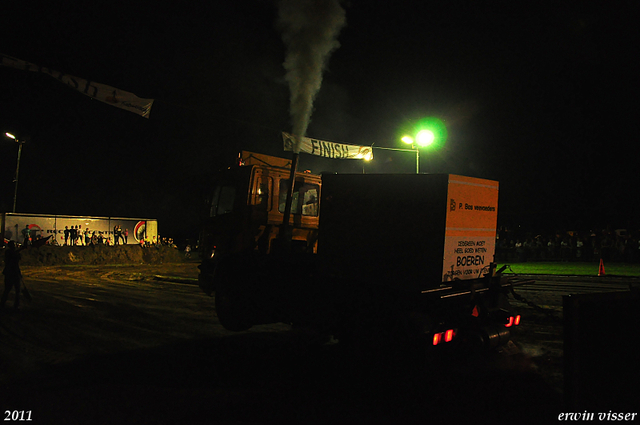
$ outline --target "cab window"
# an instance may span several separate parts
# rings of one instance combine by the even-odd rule
[[[270,204],[269,200],[271,190],[272,178],[268,177],[260,177],[256,185],[254,196],[254,203],[256,210],[261,211],[266,211],[270,210]]]
[[[292,214],[301,214],[305,216],[318,216],[319,185],[297,181],[295,183],[291,209]],[[279,211],[284,212],[286,203],[287,195],[290,185],[290,180],[280,180],[279,197]]]
[[[233,186],[221,185],[216,187],[212,200],[211,207],[210,216],[212,217],[232,212],[234,204],[236,192],[236,188]]]

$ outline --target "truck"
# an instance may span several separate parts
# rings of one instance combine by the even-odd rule
[[[245,331],[256,325],[282,322],[310,328],[332,336],[341,343],[375,336],[389,340],[409,340],[426,341],[433,346],[465,344],[492,349],[508,343],[513,327],[520,325],[520,317],[508,301],[514,282],[501,276],[494,263],[499,183],[491,180],[450,174],[314,174],[297,171],[291,198],[291,215],[288,223],[283,222],[287,196],[291,188],[291,160],[243,151],[237,164],[220,172],[213,184],[200,241],[202,253],[198,285],[207,294],[215,297],[215,307],[219,322],[230,331]]]

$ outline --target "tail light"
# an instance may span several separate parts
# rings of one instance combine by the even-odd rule
[[[435,333],[433,336],[433,345],[435,346],[441,344],[441,343],[450,342],[455,338],[456,334],[456,329],[450,329],[443,332]]]
[[[453,338],[455,334],[453,329],[452,329],[445,331],[445,342],[450,342]]]
[[[506,324],[505,323],[505,327],[511,327],[515,325],[516,326],[520,324],[521,316],[519,315],[515,315],[517,316],[510,316]]]

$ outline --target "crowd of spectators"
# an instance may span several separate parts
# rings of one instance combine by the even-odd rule
[[[638,233],[631,233],[624,229],[612,230],[607,229],[603,230],[581,232],[577,231],[557,232],[546,234],[521,234],[515,235],[507,229],[501,228],[498,232],[496,244],[496,260],[503,262],[550,261],[566,261],[597,262],[601,259],[606,262],[640,262],[640,238]]]

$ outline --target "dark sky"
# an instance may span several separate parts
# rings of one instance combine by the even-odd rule
[[[638,152],[638,45],[634,39],[639,15],[636,1],[445,2],[356,0],[343,3],[348,23],[339,36],[340,47],[330,57],[307,135],[314,138],[356,144],[402,148],[397,132],[427,116],[440,118],[447,126],[448,140],[440,150],[421,152],[421,171],[460,174],[500,180],[500,224],[563,229],[598,227],[640,227]],[[198,209],[212,173],[230,162],[241,149],[283,156],[281,131],[291,131],[284,67],[285,48],[276,26],[277,10],[274,1],[252,0],[194,6],[99,2],[83,7],[48,4],[35,9],[20,2],[3,7],[0,53],[156,100],[149,120],[83,96],[46,75],[0,67],[0,130],[13,132],[27,139],[21,162],[17,212],[159,218],[162,233],[180,236],[197,233]],[[17,145],[4,137],[0,147],[0,210],[11,211]],[[415,170],[415,155],[376,150],[374,161],[365,165],[365,172],[411,173]],[[302,154],[301,166],[315,171],[363,172],[360,161],[319,160]]]

